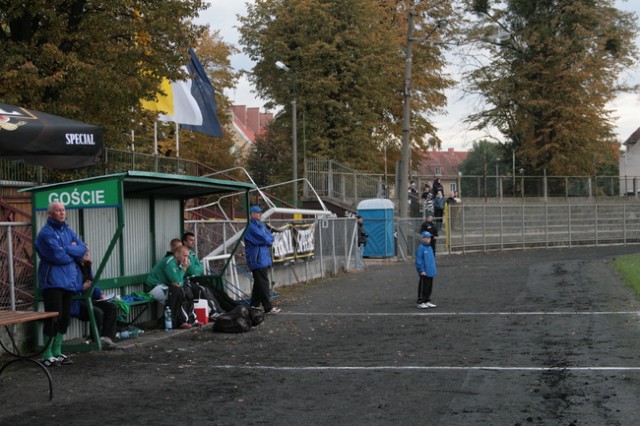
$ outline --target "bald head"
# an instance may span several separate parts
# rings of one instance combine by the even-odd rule
[[[49,217],[59,222],[64,222],[66,217],[66,210],[64,204],[60,202],[53,202],[49,204],[47,212]]]

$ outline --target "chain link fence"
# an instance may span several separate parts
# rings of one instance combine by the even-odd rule
[[[275,228],[281,229],[290,225],[303,227],[313,225],[313,254],[296,257],[281,261],[275,261],[271,274],[272,281],[277,285],[290,285],[338,274],[339,272],[355,268],[355,259],[357,248],[357,227],[355,218],[326,218],[317,220],[311,219],[304,220],[282,219],[267,220],[267,224]],[[234,253],[227,251],[218,252],[216,249],[224,246],[224,242],[234,238],[239,238],[246,222],[242,221],[199,221],[186,221],[185,227],[196,235],[197,247],[197,254],[201,259],[210,256],[213,260],[209,262],[209,273],[219,274],[227,260],[228,255],[233,255],[233,261],[222,278],[228,288],[236,288],[239,293],[249,294],[252,286],[252,276],[247,264],[242,243]]]

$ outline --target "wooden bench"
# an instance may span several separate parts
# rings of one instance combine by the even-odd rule
[[[89,308],[91,334],[95,336],[100,336],[100,330],[98,330],[97,323],[93,311],[93,300],[91,297],[95,287],[99,287],[106,296],[114,294],[121,298],[129,294],[133,291],[144,291],[144,287],[148,274],[139,274],[137,275],[125,276],[100,279],[94,282],[92,286],[81,295],[74,296],[74,299],[84,301]],[[156,301],[152,299],[127,302],[130,307],[137,306],[143,306],[131,320],[127,320],[128,325],[133,324],[146,312],[148,308],[155,305]],[[80,351],[95,349],[102,350],[102,344],[98,337],[91,345],[65,345],[65,348]]]
[[[3,365],[0,369],[0,377],[7,367],[14,363],[21,362],[29,362],[35,364],[44,371],[48,379],[49,385],[49,400],[53,399],[53,388],[52,379],[47,367],[38,360],[31,359],[34,357],[41,354],[49,342],[38,352],[28,355],[22,355],[15,342],[10,326],[23,323],[53,318],[58,316],[58,312],[15,311],[4,310],[0,310],[0,326],[4,326],[12,345],[12,349],[8,348],[0,338],[0,346],[10,355],[14,358]]]

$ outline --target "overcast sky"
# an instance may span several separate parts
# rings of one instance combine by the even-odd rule
[[[471,148],[473,142],[487,134],[469,131],[467,124],[463,123],[464,118],[478,107],[478,99],[461,98],[460,91],[454,89],[448,92],[448,100],[447,115],[433,117],[432,120],[438,129],[438,135],[443,142],[442,149],[454,148],[458,150],[467,150]],[[219,30],[222,37],[225,41],[234,45],[240,49],[239,40],[237,15],[245,16],[246,12],[246,3],[252,3],[240,0],[209,0],[210,7],[201,14],[199,23],[208,25],[214,30]],[[622,144],[640,125],[640,94],[625,94],[619,96],[610,106],[614,113],[617,138]],[[263,103],[252,91],[252,87],[246,79],[242,79],[235,90],[226,94],[237,104],[258,107],[262,107]],[[231,64],[237,70],[251,71],[253,65],[247,56],[241,53],[231,57]],[[619,0],[615,2],[619,9],[635,12],[640,17],[640,1],[634,0]],[[627,82],[640,83],[640,65],[628,70],[621,78]],[[640,36],[636,42],[640,46]],[[501,137],[497,133],[492,136]]]

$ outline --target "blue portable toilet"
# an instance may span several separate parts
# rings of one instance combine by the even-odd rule
[[[357,207],[358,215],[362,216],[364,228],[368,235],[367,243],[364,250],[364,257],[391,257],[395,255],[394,231],[394,205],[392,201],[388,199],[368,199],[360,202]]]

